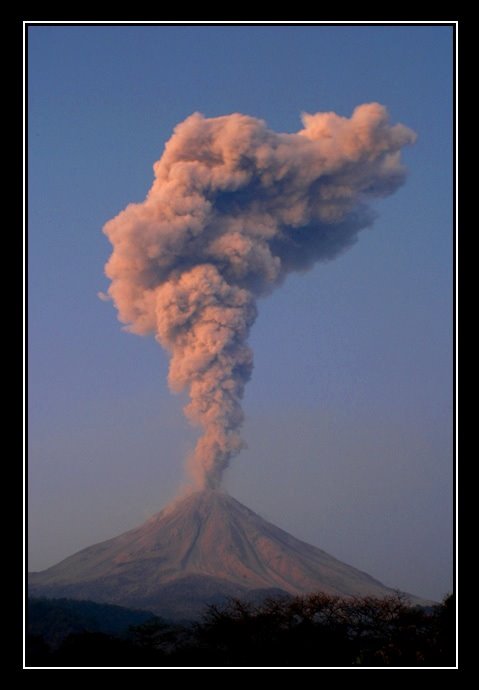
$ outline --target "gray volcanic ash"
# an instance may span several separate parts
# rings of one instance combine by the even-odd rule
[[[114,248],[105,270],[111,281],[108,291],[127,330],[142,335],[153,334],[170,355],[169,382],[172,391],[188,390],[190,401],[184,413],[202,432],[188,466],[197,488],[218,488],[229,461],[242,449],[241,428],[244,416],[241,401],[253,368],[253,354],[247,339],[257,314],[256,300],[271,293],[290,273],[306,271],[316,263],[332,260],[355,243],[361,230],[371,225],[376,215],[368,204],[375,198],[390,195],[405,181],[405,169],[401,162],[401,149],[415,140],[416,134],[401,124],[390,125],[387,109],[377,103],[358,105],[349,119],[332,113],[303,114],[303,129],[293,134],[275,133],[261,120],[237,113],[210,119],[196,113],[177,126],[160,159],[154,165],[155,179],[144,202],[129,205],[103,228]]]

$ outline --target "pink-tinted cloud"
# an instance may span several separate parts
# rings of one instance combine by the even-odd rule
[[[112,283],[108,291],[129,331],[139,334],[153,333],[170,354],[169,384],[174,391],[187,389],[191,400],[184,411],[203,431],[190,462],[191,471],[199,486],[217,486],[230,459],[242,448],[240,429],[243,419],[241,399],[252,370],[252,353],[246,342],[256,315],[255,300],[278,286],[289,272],[308,269],[318,261],[331,259],[355,242],[359,231],[372,223],[374,216],[367,204],[370,198],[391,194],[404,182],[405,172],[400,160],[400,148],[415,141],[415,133],[401,124],[390,126],[386,109],[377,103],[358,106],[350,119],[331,113],[303,114],[304,128],[295,134],[278,134],[268,129],[263,121],[241,114],[207,119],[196,112],[177,126],[160,159],[154,164],[155,180],[143,203],[131,204],[103,227],[114,248],[105,270]]]

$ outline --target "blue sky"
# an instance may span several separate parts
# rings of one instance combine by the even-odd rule
[[[359,103],[377,101],[389,107],[392,122],[401,122],[418,132],[418,143],[403,152],[409,179],[395,195],[375,204],[379,219],[346,254],[307,273],[289,277],[284,286],[259,303],[259,316],[251,335],[256,367],[244,399],[246,450],[233,461],[225,483],[230,493],[271,521],[392,586],[437,599],[452,588],[452,33],[451,27],[216,26],[164,27],[31,26],[28,31],[29,199],[29,467],[30,569],[42,569],[86,546],[136,526],[174,497],[183,476],[183,461],[197,437],[182,416],[183,396],[172,396],[166,385],[168,358],[153,339],[124,334],[111,304],[100,301],[96,293],[108,287],[102,270],[111,248],[100,228],[131,201],[142,201],[153,179],[152,169],[175,125],[196,110],[210,117],[237,111],[265,119],[272,129],[292,133],[300,128],[300,112],[334,111],[348,116]]]

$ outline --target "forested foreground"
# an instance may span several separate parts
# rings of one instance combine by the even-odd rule
[[[446,667],[455,665],[455,609],[452,595],[447,597],[442,604],[427,608],[410,606],[401,593],[385,599],[369,597],[350,599],[318,593],[302,597],[269,600],[258,606],[234,600],[222,607],[210,606],[200,622],[189,624],[170,623],[154,617],[115,633],[102,631],[101,620],[107,618],[106,610],[119,608],[85,602],[74,602],[77,608],[83,604],[89,607],[90,617],[83,615],[81,620],[65,617],[65,603],[52,613],[53,602],[43,599],[44,614],[48,611],[48,625],[42,625],[38,599],[35,603],[35,625],[30,625],[27,640],[27,666],[82,666],[113,667],[136,666],[158,667],[221,666],[323,667],[380,666],[429,666]],[[114,619],[128,621],[128,615],[115,612]],[[99,612],[94,623],[91,613],[95,606]]]

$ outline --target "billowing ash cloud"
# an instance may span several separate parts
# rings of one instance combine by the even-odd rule
[[[330,260],[354,243],[359,231],[372,223],[374,215],[366,204],[371,197],[389,195],[401,185],[406,174],[400,160],[400,148],[415,141],[415,133],[401,124],[390,126],[386,109],[375,102],[357,107],[349,119],[330,113],[303,114],[304,128],[295,134],[279,134],[269,130],[263,121],[237,113],[209,119],[196,112],[177,126],[159,161],[154,164],[155,180],[144,202],[130,205],[103,228],[114,248],[105,270],[112,283],[108,291],[129,331],[139,334],[155,333],[157,340],[171,353],[169,383],[174,392],[188,389],[190,400],[184,411],[203,431],[189,464],[199,486],[216,487],[229,461],[241,448],[242,396],[252,371],[253,354],[247,344],[248,333],[256,317],[255,299],[270,292],[289,272],[306,270],[318,261]]]

